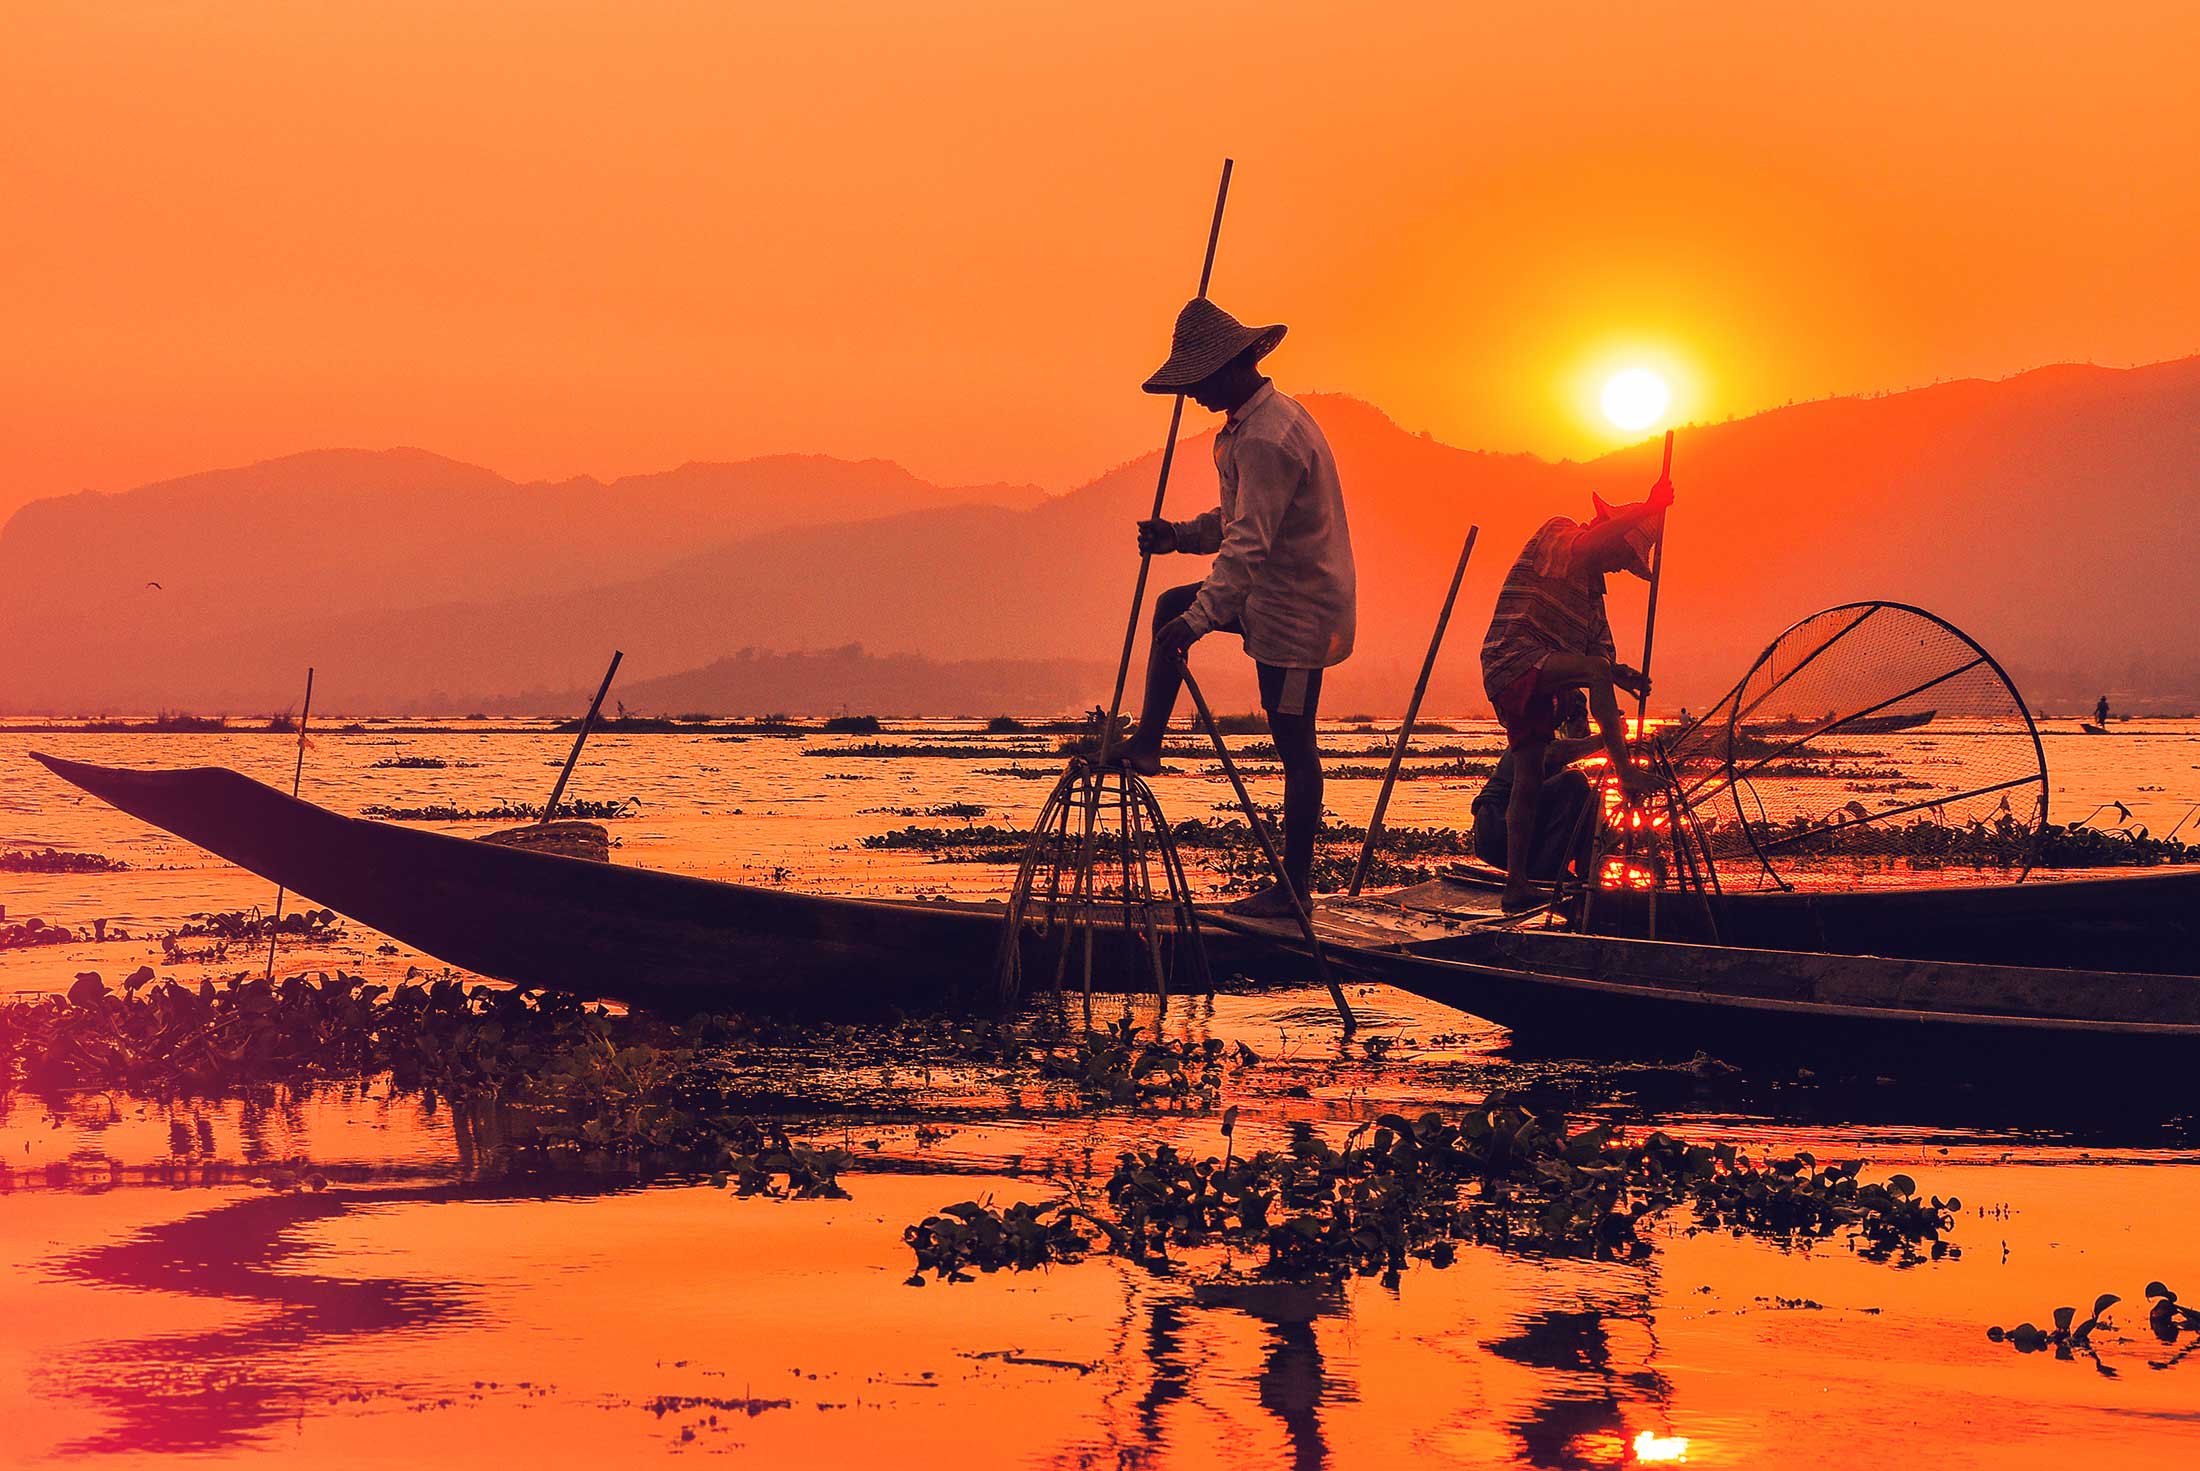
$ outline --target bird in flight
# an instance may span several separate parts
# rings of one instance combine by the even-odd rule
[[[161,583],[157,581],[148,581],[145,585],[152,590],[164,590]]]

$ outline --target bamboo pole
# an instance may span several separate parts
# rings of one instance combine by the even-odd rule
[[[298,727],[298,742],[294,767],[293,798],[298,798],[302,785],[302,766],[307,740],[307,732],[315,671],[309,667]],[[279,885],[270,926],[270,948],[265,978],[271,981],[275,964],[279,933],[279,925],[287,887]]]
[[[1350,897],[1359,895],[1373,859],[1389,801],[1406,752],[1410,736],[1434,668],[1462,580],[1478,536],[1478,525],[1470,526],[1398,734],[1348,890]]]
[[[1662,571],[1662,552],[1665,539],[1665,518],[1661,513],[1658,533],[1652,548],[1643,655],[1640,670],[1647,680],[1651,664]],[[1669,480],[1675,432],[1669,429],[1664,436],[1663,457],[1659,484]],[[1647,688],[1638,697],[1638,739],[1643,735],[1643,721],[1646,715],[1648,693]]]
[[[1649,678],[1662,573],[1665,518],[1661,512],[1657,536],[1652,547],[1643,654],[1640,669],[1645,685],[1638,697],[1637,740],[1639,745],[1648,746],[1649,739],[1646,722]],[[1658,888],[1653,874],[1646,905],[1648,938],[1656,939],[1657,930]],[[1675,432],[1669,429],[1664,436],[1663,455],[1659,485],[1669,480]],[[1628,853],[1633,851],[1633,831],[1630,827],[1628,835]],[[1652,845],[1654,851],[1656,846],[1654,835]]]
[[[605,675],[582,721],[573,746],[537,825],[547,825],[552,819],[594,724],[623,656],[623,651],[615,650]]]
[[[1187,666],[1183,672],[1184,684],[1193,701],[1199,719],[1207,731],[1248,822],[1260,844],[1279,888],[1291,902],[1293,913],[1320,976],[1327,987],[1342,1020],[1345,1034],[1350,1037],[1357,1029],[1356,1017],[1329,967],[1306,906],[1288,876],[1265,823],[1252,800],[1198,684]]]
[[[1098,742],[1096,765],[1105,766],[1111,754],[1149,575],[1153,553],[1142,552],[1117,672],[1104,726]],[[1197,298],[1207,297],[1234,160],[1224,159],[1200,275]],[[1173,398],[1170,420],[1149,519],[1159,519],[1163,509],[1185,403],[1185,394],[1179,391]]]

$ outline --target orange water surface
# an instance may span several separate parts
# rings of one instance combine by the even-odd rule
[[[1337,1135],[1380,1110],[1452,1106],[1501,1085],[1547,1088],[1623,1124],[1867,1162],[1963,1200],[1947,1256],[1902,1265],[1693,1231],[1678,1214],[1655,1230],[1647,1260],[1611,1264],[1465,1250],[1454,1267],[1315,1287],[1258,1281],[1253,1260],[1200,1260],[1166,1276],[1108,1260],[912,1289],[904,1226],[955,1200],[1043,1198],[1108,1171],[1118,1150],[1163,1139],[1204,1154],[1224,1148],[1213,1113],[1012,1111],[988,1077],[815,1063],[789,1125],[855,1155],[842,1201],[743,1200],[691,1178],[514,1175],[477,1119],[375,1080],[180,1102],[101,1092],[0,1100],[0,1464],[604,1465],[711,1454],[776,1466],[1852,1465],[1920,1459],[1954,1466],[2183,1463],[2200,1444],[2200,1353],[2148,1333],[2141,1290],[2151,1278],[2200,1294],[2200,1163],[2190,1105],[2087,1074],[2020,1078],[1988,1091],[1829,1083],[1785,1073],[1512,1060],[1501,1030],[1386,987],[1356,992],[1363,1038],[1347,1043],[1318,991],[1181,998],[1158,1024],[1180,1037],[1246,1040],[1264,1060],[1229,1077],[1239,1151],[1280,1143],[1295,1119]],[[832,741],[624,736],[592,743],[575,795],[640,798],[639,815],[614,822],[616,861],[851,892],[997,892],[1000,871],[858,848],[861,836],[914,820],[883,809],[972,801],[1004,824],[1028,819],[1046,783],[977,775],[989,762],[843,760],[803,754]],[[8,915],[156,930],[194,911],[268,903],[267,885],[72,793],[22,757],[25,747],[145,767],[216,763],[286,782],[294,748],[279,736],[0,736],[0,843],[103,852],[133,867],[94,877],[0,875]],[[305,795],[330,807],[541,799],[566,737],[453,731],[315,737]],[[2164,722],[2122,741],[2051,741],[2058,818],[2119,796],[2162,832],[2200,795],[2200,725]],[[0,955],[0,987],[51,990],[86,966],[113,975],[159,954],[141,938]],[[1984,1331],[2119,1293],[2090,1359],[2018,1354]],[[358,933],[292,962],[392,973],[434,961]],[[1401,785],[1394,823],[1461,823],[1471,783]],[[1198,766],[1158,787],[1175,817],[1203,814],[1227,789]],[[472,763],[439,770],[374,770],[371,761],[410,752]],[[1363,821],[1373,783],[1333,783],[1330,806]],[[1333,748],[1381,744],[1338,731]]]

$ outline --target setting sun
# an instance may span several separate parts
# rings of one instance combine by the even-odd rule
[[[1637,431],[1653,427],[1664,416],[1670,401],[1669,390],[1664,380],[1654,372],[1640,367],[1623,370],[1611,377],[1604,386],[1601,398],[1602,410],[1612,424],[1624,430]]]

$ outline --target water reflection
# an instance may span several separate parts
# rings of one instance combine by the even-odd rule
[[[495,1116],[356,1086],[171,1104],[100,1094],[0,1108],[0,1152],[32,1163],[85,1151],[119,1166],[0,1194],[0,1258],[30,1266],[0,1296],[17,1329],[0,1341],[0,1421],[45,1410],[51,1453],[82,1458],[182,1452],[227,1462],[278,1447],[357,1463],[470,1435],[492,1464],[542,1464],[597,1445],[609,1465],[711,1436],[768,1464],[859,1464],[891,1443],[897,1466],[1243,1464],[1347,1467],[1415,1462],[1567,1468],[1690,1459],[1825,1458],[1958,1438],[1974,1417],[2139,1453],[2192,1429],[2190,1364],[2130,1373],[2189,1350],[2156,1346],[2133,1317],[2116,1381],[1987,1345],[1984,1324],[2044,1318],[2057,1303],[2193,1275],[2186,1222],[2200,1214],[2200,1167],[2160,1145],[2183,1137],[2179,1119],[2126,1108],[2082,1121],[2082,1144],[1990,1126],[1994,1104],[1786,1079],[1513,1063],[1452,1040],[1370,1056],[1293,1024],[1306,995],[1224,996],[1172,1005],[1171,1033],[1252,1042],[1264,1060],[1232,1081],[1241,1149],[1279,1142],[1291,1118],[1333,1130],[1383,1109],[1456,1108],[1492,1084],[1521,1084],[1615,1117],[1762,1148],[1865,1155],[1972,1203],[1956,1229],[1966,1257],[1894,1273],[1834,1248],[1786,1253],[1760,1242],[1662,1232],[1647,1263],[1549,1262],[1476,1250],[1444,1272],[1416,1266],[1393,1291],[1367,1279],[1309,1285],[1262,1282],[1241,1253],[1234,1276],[1154,1275],[1114,1262],[909,1291],[901,1226],[954,1199],[1051,1196],[1060,1182],[1013,1175],[1019,1159],[1088,1179],[1132,1143],[1219,1150],[1218,1119],[1192,1111],[1023,1112],[995,1102],[1001,1087],[898,1059],[893,1079],[818,1065],[781,1093],[859,1155],[849,1202],[745,1202],[677,1180],[514,1176]],[[134,1162],[177,1157],[259,1161],[270,1178],[302,1179],[305,1158],[335,1186],[275,1192],[200,1169],[187,1193],[132,1187]],[[1433,1039],[1446,1020],[1393,995],[1364,1007],[1389,1033]],[[550,1400],[469,1388],[533,1376],[560,1386]],[[1848,1385],[1851,1419],[1835,1427],[1817,1386]],[[37,1321],[90,1300],[81,1331]],[[925,1120],[953,1126],[933,1143],[910,1138]]]
[[[1603,1309],[1545,1309],[1520,1320],[1513,1332],[1486,1345],[1494,1355],[1544,1371],[1549,1390],[1524,1413],[1508,1422],[1527,1464],[1563,1471],[1620,1464],[1632,1450],[1631,1427],[1666,1421],[1671,1384],[1648,1360],[1657,1344],[1640,1303],[1623,1316]],[[1644,1342],[1640,1347],[1614,1347],[1627,1329]]]
[[[454,1184],[245,1195],[171,1223],[146,1228],[120,1242],[61,1257],[48,1268],[58,1278],[143,1295],[148,1303],[171,1293],[246,1310],[241,1321],[210,1329],[115,1339],[78,1347],[48,1369],[49,1389],[107,1412],[106,1428],[56,1448],[63,1455],[143,1452],[208,1454],[247,1443],[268,1427],[339,1396],[362,1397],[398,1389],[330,1375],[325,1366],[346,1360],[348,1346],[383,1335],[418,1335],[463,1323],[478,1309],[467,1282],[388,1276],[345,1276],[302,1269],[314,1253],[307,1229],[380,1207],[442,1204],[481,1198],[550,1198],[571,1192],[537,1188],[520,1195],[476,1185]]]

